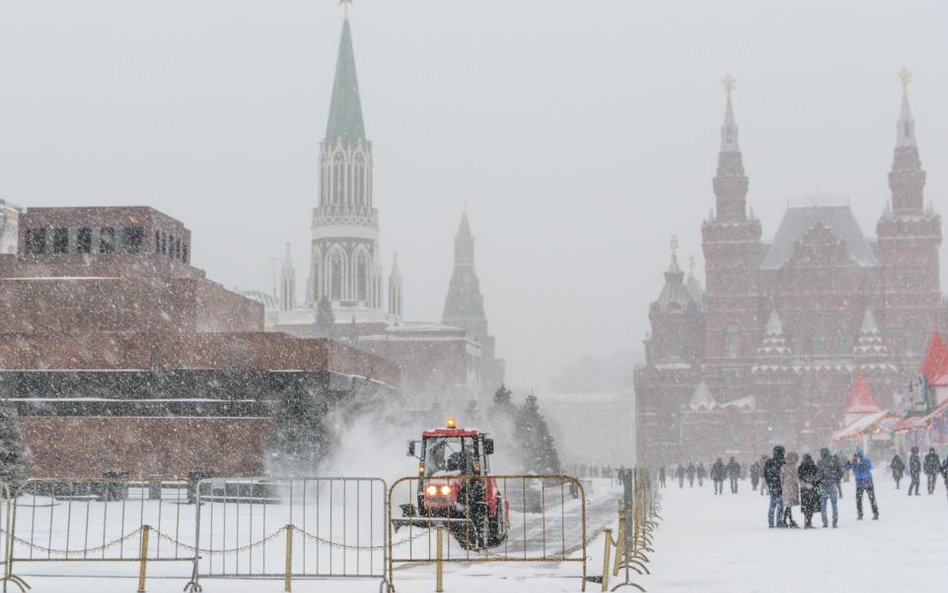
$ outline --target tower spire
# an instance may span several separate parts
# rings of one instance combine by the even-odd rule
[[[736,85],[736,79],[728,73],[721,81],[726,93],[726,108],[724,120],[721,130],[721,152],[740,152],[738,140],[738,127],[736,124],[733,112],[732,99],[732,92]]]
[[[326,140],[346,139],[365,140],[364,124],[361,105],[348,10],[351,0],[341,0],[344,18],[338,53],[329,117],[326,135]]]
[[[280,308],[285,311],[291,310],[295,308],[295,294],[296,290],[295,279],[295,270],[292,263],[291,250],[291,244],[287,242],[286,247],[285,256],[282,263],[281,272]]]
[[[892,211],[897,216],[902,214],[917,215],[924,212],[923,196],[926,174],[921,164],[915,132],[915,123],[911,113],[908,95],[908,87],[912,79],[912,73],[903,67],[898,76],[902,89],[900,112],[896,125],[897,131],[893,162],[889,177],[889,184],[892,194]]]
[[[466,210],[462,215],[455,241],[455,262],[443,313],[442,320],[445,324],[472,329],[479,335],[486,335],[486,315],[484,310],[483,299],[474,265],[474,253],[475,245]]]
[[[738,128],[734,115],[731,96],[736,84],[736,79],[729,74],[721,81],[726,94],[726,104],[724,120],[721,130],[721,142],[718,160],[717,174],[714,180],[714,190],[716,199],[717,221],[731,223],[747,221],[746,200],[748,181],[744,171],[738,137]]]
[[[898,76],[903,89],[899,119],[897,123],[897,146],[916,146],[914,126],[914,119],[912,118],[908,95],[908,87],[911,83],[912,73],[903,67]]]

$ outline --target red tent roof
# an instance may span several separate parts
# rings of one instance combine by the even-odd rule
[[[919,371],[926,376],[930,382],[943,373],[944,360],[946,351],[945,345],[938,331],[935,331],[931,338],[924,358]]]
[[[870,385],[861,372],[856,380],[855,384],[844,413],[849,414],[866,414],[880,412],[883,410],[877,402]]]

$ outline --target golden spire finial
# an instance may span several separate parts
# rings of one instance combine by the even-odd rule
[[[339,0],[339,3],[342,9],[343,19],[348,20],[349,13],[348,8],[352,4],[353,0]]]
[[[728,98],[730,98],[732,92],[736,85],[736,80],[731,74],[727,74],[721,81],[724,89],[725,89]]]
[[[903,67],[897,74],[901,83],[903,87],[903,93],[907,94],[908,87],[911,82],[912,78],[912,73],[906,69],[908,68]]]
[[[676,256],[679,245],[677,235],[671,236],[670,245],[673,256]]]
[[[465,199],[463,209],[464,214],[467,214],[469,209],[469,200],[467,199]]]

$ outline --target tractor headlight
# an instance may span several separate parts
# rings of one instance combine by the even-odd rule
[[[444,485],[440,487],[440,492],[442,496],[448,496],[450,495],[452,491],[452,487],[449,485]]]
[[[436,496],[438,492],[438,490],[437,486],[433,485],[429,485],[426,489],[426,494],[429,496]]]

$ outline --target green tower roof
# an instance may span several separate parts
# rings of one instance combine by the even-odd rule
[[[365,132],[359,92],[349,19],[345,18],[343,25],[338,54],[329,117],[326,134],[326,140],[334,140],[339,138],[365,140]]]

